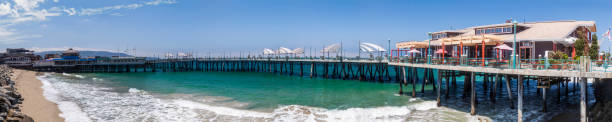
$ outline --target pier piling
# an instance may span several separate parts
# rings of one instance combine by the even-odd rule
[[[514,105],[512,97],[512,93],[510,84],[511,80],[508,75],[505,75],[506,89],[507,87],[508,98],[510,102],[510,108],[513,109],[514,109]]]
[[[580,78],[580,119],[581,117],[580,121],[582,122],[586,122],[588,121],[587,114],[587,102],[586,104],[587,99],[586,96],[587,96],[586,92],[587,88],[587,78]]]
[[[470,75],[470,89],[471,93],[470,91],[471,96],[470,103],[471,107],[470,111],[471,115],[475,115],[476,113],[476,92],[474,86],[475,88],[474,81],[475,83],[474,79],[475,80],[474,72],[471,72]]]
[[[518,103],[517,107],[518,117],[517,121],[520,122],[522,122],[523,112],[522,114],[523,102],[523,80],[521,75],[518,75],[517,79],[518,85],[517,87],[518,91],[518,100],[517,104]]]
[[[441,106],[440,100],[441,90],[440,92],[441,86],[441,81],[442,83],[441,74],[442,74],[440,69],[439,71],[438,69],[438,76],[437,74],[438,78],[436,83],[437,86],[438,84],[438,89],[436,89],[437,93],[437,105],[438,107]]]

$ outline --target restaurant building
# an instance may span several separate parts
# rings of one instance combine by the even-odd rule
[[[456,30],[446,30],[430,33],[430,39],[423,41],[408,41],[396,43],[397,50],[393,50],[393,57],[407,56],[424,57],[431,53],[435,57],[461,57],[461,55],[471,58],[484,58],[509,59],[512,52],[507,50],[514,50],[513,43],[516,38],[516,44],[517,54],[520,59],[534,59],[546,56],[546,51],[560,51],[565,53],[571,57],[575,56],[574,42],[580,37],[584,37],[586,41],[590,46],[592,38],[592,33],[597,31],[595,21],[577,21],[573,20],[559,21],[525,22],[519,23],[508,21],[504,23],[470,27]],[[505,44],[510,48],[505,51],[495,48]],[[419,54],[408,53],[409,50],[416,50]],[[431,52],[428,52],[428,48],[431,48]]]

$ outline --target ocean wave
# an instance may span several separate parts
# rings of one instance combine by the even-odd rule
[[[64,118],[66,122],[90,122],[91,120],[81,109],[78,105],[74,102],[63,100],[61,96],[62,94],[61,92],[54,88],[47,78],[50,75],[46,72],[45,75],[36,77],[41,81],[42,85],[43,84],[41,88],[43,89],[43,96],[48,100],[57,104],[61,112],[59,116]]]
[[[280,106],[271,112],[264,112],[241,109],[225,106],[210,105],[204,101],[216,101],[216,99],[226,99],[228,98],[205,97],[205,100],[197,101],[191,99],[158,97],[151,94],[146,91],[133,88],[129,88],[127,93],[112,92],[109,88],[89,84],[66,82],[60,77],[40,76],[39,79],[44,82],[45,97],[58,104],[66,121],[177,121],[183,121],[187,122],[198,121],[405,121],[409,118],[413,117],[415,113],[425,113],[427,116],[427,111],[437,108],[435,101],[410,100],[410,104],[403,106],[390,106],[367,108],[329,109],[308,106],[296,105],[290,105]],[[424,112],[413,112],[415,111],[426,111]]]
[[[78,78],[83,79],[86,77],[81,75],[75,74],[62,73],[63,76],[75,77]]]

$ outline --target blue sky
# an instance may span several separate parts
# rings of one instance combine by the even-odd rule
[[[472,0],[462,1],[392,0],[223,0],[0,0],[0,48],[19,47],[32,48],[38,50],[50,50],[71,47],[86,50],[115,50],[136,49],[136,55],[148,55],[182,51],[198,52],[200,56],[212,51],[217,53],[232,52],[236,55],[240,52],[260,53],[263,48],[277,48],[281,46],[292,48],[320,49],[324,46],[342,41],[347,52],[357,52],[357,44],[359,40],[387,46],[387,38],[393,42],[428,39],[426,33],[441,30],[463,28],[471,26],[501,23],[511,17],[519,21],[584,20],[597,21],[599,34],[604,32],[612,23],[612,0],[592,1],[585,0],[577,1],[550,0],[500,1],[478,1]],[[612,42],[605,40],[602,44],[603,49],[610,47]]]

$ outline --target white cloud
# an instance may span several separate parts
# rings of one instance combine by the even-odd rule
[[[96,8],[83,8],[77,11],[77,9],[73,8],[69,8],[62,6],[56,6],[48,8],[42,8],[39,6],[45,2],[44,0],[2,0],[0,3],[0,44],[13,44],[23,42],[31,38],[36,38],[43,37],[40,35],[35,35],[19,34],[18,31],[9,29],[8,28],[14,25],[19,24],[26,22],[35,22],[46,21],[50,17],[60,16],[65,15],[71,16],[75,15],[84,16],[89,16],[93,15],[106,13],[111,11],[123,9],[134,9],[139,8],[145,6],[151,6],[163,4],[173,4],[177,2],[174,0],[158,0],[142,1],[138,3],[127,4],[123,5],[118,5]],[[110,15],[117,16],[124,16],[119,13],[113,13]],[[60,0],[53,0],[53,2],[58,3]]]
[[[125,16],[123,14],[119,13],[113,13],[109,15],[116,16]]]
[[[47,11],[47,9],[41,9],[39,8],[39,4],[44,3],[44,0],[13,0],[12,3],[7,1],[0,3],[0,25],[4,25],[4,26],[22,23],[22,22],[35,21],[42,21],[47,20],[47,17],[52,16],[59,16],[62,14],[54,11]]]
[[[67,14],[71,16],[76,14],[76,10],[74,8],[70,8],[68,9],[63,9],[63,11],[67,13]]]
[[[102,14],[109,11],[124,9],[134,9],[139,8],[145,6],[152,6],[162,4],[173,4],[177,2],[174,0],[154,0],[152,1],[141,3],[137,3],[120,5],[110,6],[98,8],[89,8],[81,9],[79,13],[80,16],[89,16],[98,14]]]
[[[146,5],[152,5],[167,4],[173,4],[177,2],[174,0],[155,0],[153,1],[145,2]]]
[[[4,37],[14,35],[14,32],[8,30],[4,28],[0,28],[0,37]]]
[[[14,6],[21,8],[19,9],[24,9],[26,11],[30,11],[39,6],[39,3],[43,3],[45,1],[43,0],[13,0],[16,5]]]
[[[22,35],[15,32],[13,31],[15,30],[10,30],[0,27],[0,44],[12,44],[19,43],[25,41],[25,39],[34,38],[43,37],[40,35]]]
[[[3,3],[0,3],[0,16],[2,16],[7,15],[11,13],[11,4],[7,2]]]

